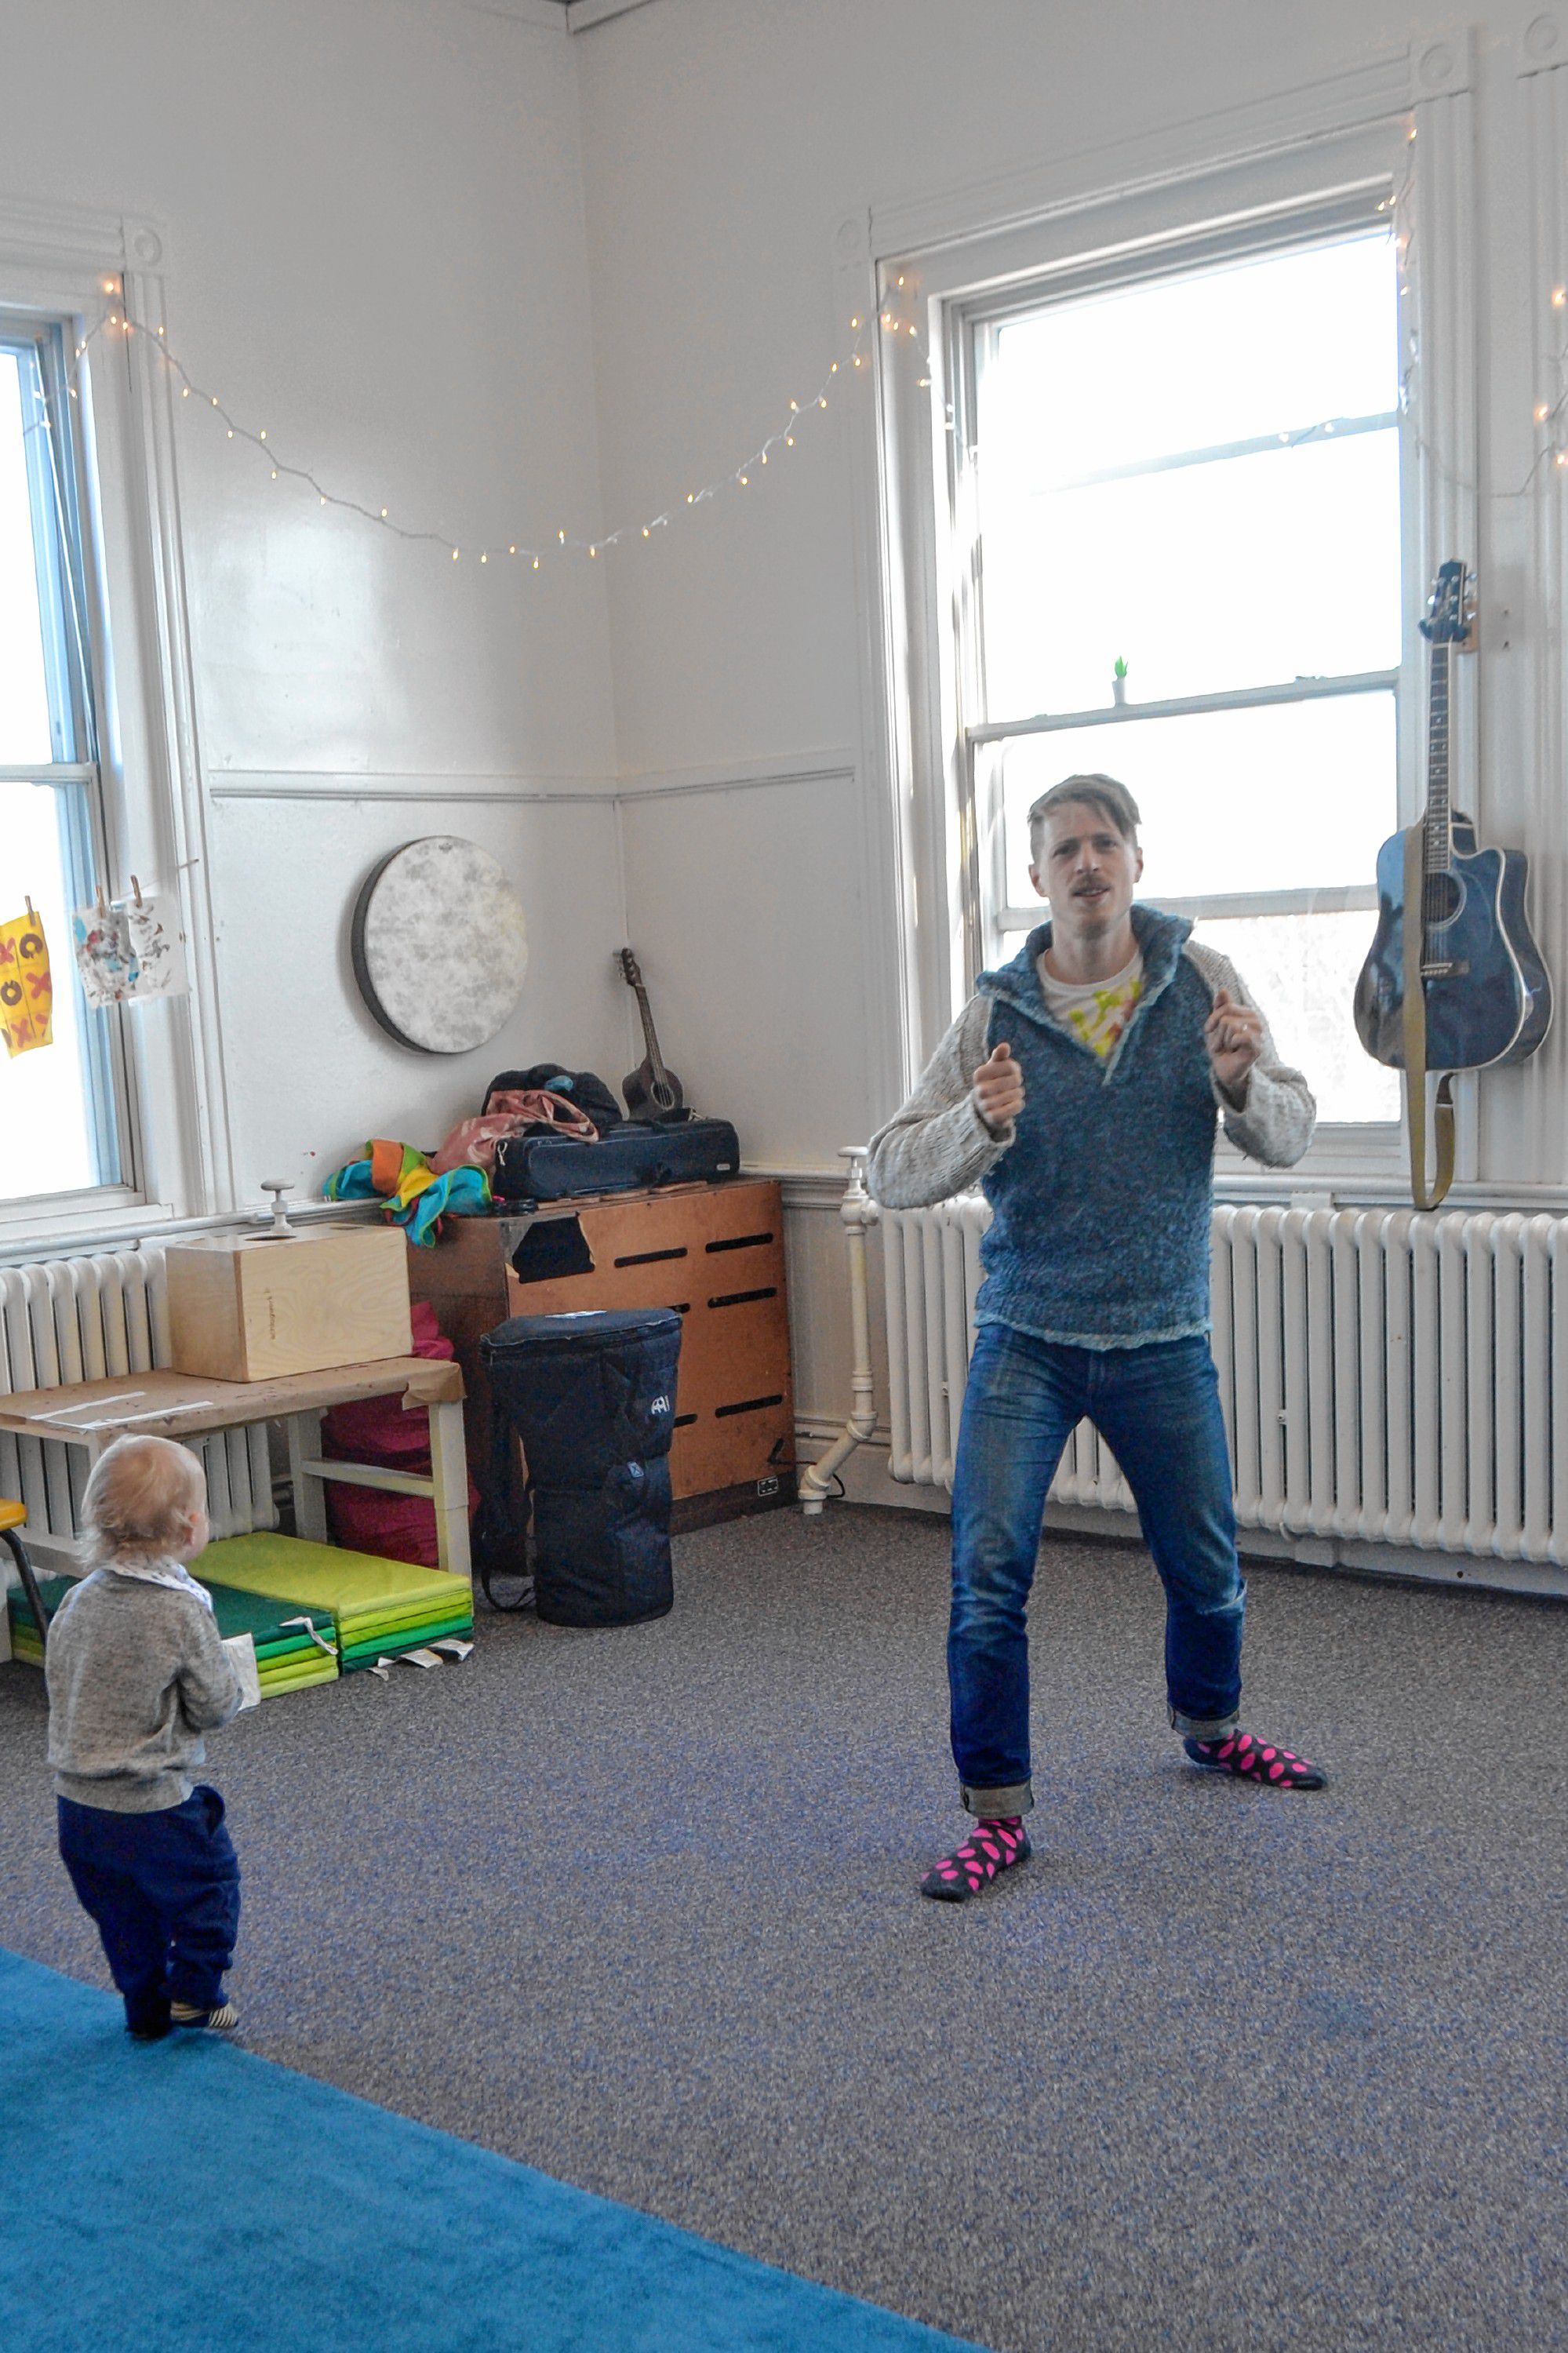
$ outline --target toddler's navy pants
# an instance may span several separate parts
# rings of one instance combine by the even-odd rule
[[[183,1804],[150,1812],[124,1813],[58,1799],[60,1852],[79,1898],[97,1926],[132,2034],[152,2038],[168,2030],[171,1999],[207,2010],[222,2003],[222,1977],[231,1962],[239,1917],[239,1871],[218,1791],[199,1784]]]

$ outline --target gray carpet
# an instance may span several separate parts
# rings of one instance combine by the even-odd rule
[[[1283,1797],[1198,1775],[1162,1721],[1160,1592],[1141,1553],[1066,1542],[1046,1547],[1034,1609],[1038,1858],[978,1904],[939,1907],[916,1897],[918,1869],[959,1830],[944,1744],[945,1524],[841,1506],[813,1526],[786,1513],[698,1533],[677,1544],[678,1609],[652,1627],[588,1635],[488,1617],[467,1665],[352,1681],[267,1704],[209,1744],[242,1858],[247,1908],[233,1988],[254,2050],[743,2250],[1001,2349],[1489,2348],[1568,2344],[1563,1882],[1568,1807],[1568,1611],[1548,1604],[1254,1569],[1246,1720],[1331,1767],[1328,1792]],[[53,1851],[40,1678],[0,1668],[0,1942],[83,1978],[107,1980]]]

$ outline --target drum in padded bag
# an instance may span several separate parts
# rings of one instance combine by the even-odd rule
[[[670,1485],[667,1459],[674,1419],[682,1318],[671,1308],[513,1318],[480,1343],[496,1406],[522,1440],[534,1506],[535,1607],[546,1621],[584,1626],[623,1624],[666,1612],[673,1603],[669,1540]]]

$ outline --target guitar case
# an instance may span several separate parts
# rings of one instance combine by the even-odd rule
[[[695,1182],[711,1182],[739,1174],[741,1150],[732,1124],[709,1117],[677,1122],[642,1123],[626,1120],[597,1143],[577,1143],[547,1134],[505,1138],[498,1145],[491,1191],[497,1200],[541,1202]]]

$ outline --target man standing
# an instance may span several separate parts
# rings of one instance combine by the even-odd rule
[[[923,1207],[980,1183],[992,1208],[953,1488],[953,1585],[948,1653],[953,1754],[974,1832],[922,1881],[923,1894],[961,1902],[1030,1854],[1023,1817],[1032,1806],[1026,1614],[1046,1496],[1068,1434],[1086,1414],[1110,1446],[1133,1493],[1167,1599],[1166,1669],[1170,1719],[1194,1764],[1283,1789],[1320,1788],[1319,1767],[1240,1728],[1240,1656],[1245,1590],[1237,1559],[1229,1459],[1208,1335],[1213,1152],[1217,1117],[1234,1144],[1264,1164],[1292,1166],[1310,1143],[1316,1109],[1303,1077],[1277,1060],[1266,1025],[1226,959],[1190,940],[1191,923],[1132,901],[1142,869],[1136,802],[1113,777],[1069,776],[1030,810],[1031,880],[1052,913],[1010,964],[980,977],[977,993],[939,1045],[911,1098],[870,1147],[870,1189],[887,1207]]]

